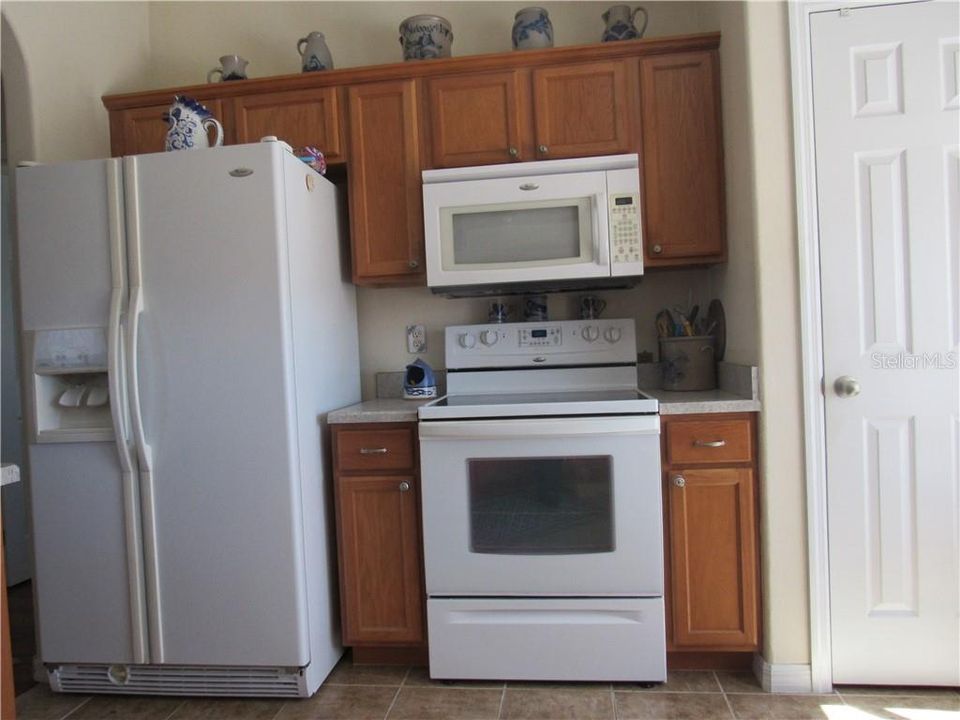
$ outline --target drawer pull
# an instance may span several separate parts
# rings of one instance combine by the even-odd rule
[[[410,485],[408,481],[404,481],[400,482],[399,487],[400,492],[406,492],[410,489]]]
[[[376,448],[370,448],[364,447],[360,449],[360,454],[365,455],[383,455],[388,453],[388,449],[384,447]]]
[[[698,447],[709,448],[718,448],[723,447],[727,444],[725,440],[708,441],[696,440],[694,442],[694,446]]]

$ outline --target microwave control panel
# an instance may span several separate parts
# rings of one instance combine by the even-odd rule
[[[641,262],[641,231],[639,205],[639,194],[632,194],[614,193],[609,196],[610,238],[612,260],[613,264],[632,263]]]

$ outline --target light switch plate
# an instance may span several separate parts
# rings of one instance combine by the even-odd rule
[[[406,326],[407,349],[410,354],[426,352],[427,343],[426,339],[425,326],[420,324]]]

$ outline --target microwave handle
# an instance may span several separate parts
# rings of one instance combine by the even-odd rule
[[[594,256],[596,264],[602,267],[609,267],[610,263],[609,254],[609,237],[606,242],[602,242],[600,236],[601,227],[600,214],[600,203],[601,197],[598,193],[591,196],[593,220],[593,242]]]

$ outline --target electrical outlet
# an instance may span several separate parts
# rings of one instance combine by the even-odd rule
[[[407,351],[412,354],[425,352],[427,345],[425,326],[420,324],[406,326]]]

